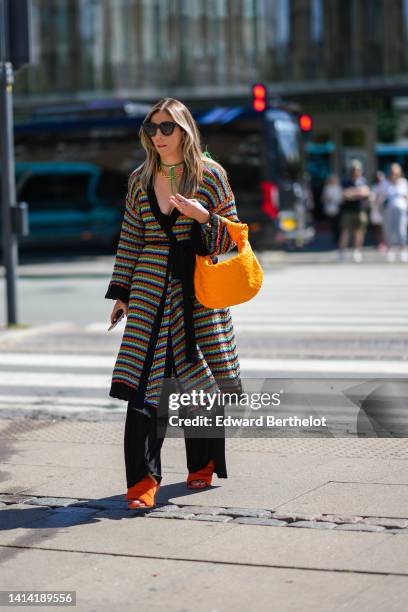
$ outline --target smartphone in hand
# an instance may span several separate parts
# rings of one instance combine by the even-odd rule
[[[117,312],[117,317],[113,323],[112,323],[108,329],[108,331],[112,330],[123,318],[125,315],[124,311],[121,309],[120,308]]]

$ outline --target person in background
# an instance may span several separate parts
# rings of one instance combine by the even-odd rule
[[[396,253],[393,247],[397,247],[399,251],[401,261],[408,262],[407,239],[408,211],[408,182],[403,173],[401,166],[397,163],[393,163],[390,168],[388,179],[384,188],[385,192],[385,198],[383,204],[383,225],[385,240],[387,247],[387,258],[390,262],[395,261]]]
[[[341,205],[340,222],[340,226],[341,230],[338,249],[338,261],[344,260],[344,254],[349,242],[350,234],[352,235],[353,251],[353,257],[354,261],[358,262],[362,261],[362,248],[368,223],[368,216],[367,211],[370,193],[370,189],[363,174],[362,163],[357,159],[353,159],[350,164],[349,177],[342,181],[343,193],[343,200]]]
[[[343,196],[343,193],[338,176],[335,174],[331,174],[326,179],[321,196],[321,200],[323,207],[323,211],[330,221],[330,227],[333,241],[336,246],[338,244],[340,231],[339,221],[340,215],[340,207]]]
[[[377,247],[380,251],[386,251],[386,245],[383,236],[383,208],[382,208],[385,197],[385,187],[387,183],[385,173],[380,170],[378,170],[375,175],[375,179],[373,185],[371,186],[370,209],[370,220],[373,227],[374,238],[376,239]]]

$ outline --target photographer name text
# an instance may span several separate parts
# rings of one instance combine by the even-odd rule
[[[237,417],[218,415],[214,417],[205,416],[185,417],[180,417],[177,415],[172,415],[168,418],[170,426],[203,427],[219,426],[234,427],[323,427],[327,427],[327,421],[326,417],[317,417],[310,415],[306,417],[299,417],[295,415],[281,418],[273,415],[261,415],[257,417]]]

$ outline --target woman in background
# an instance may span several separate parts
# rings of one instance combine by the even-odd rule
[[[396,260],[396,251],[399,251],[400,260],[408,263],[407,238],[408,212],[408,181],[404,176],[400,164],[394,162],[390,167],[387,181],[384,187],[385,198],[383,204],[383,226],[386,244],[388,249],[387,254],[387,259],[391,262]]]
[[[386,247],[383,236],[383,204],[385,197],[385,192],[386,180],[385,173],[380,170],[376,172],[374,182],[371,187],[370,204],[370,221],[373,227],[374,238],[376,239],[377,247],[380,251],[386,250]]]

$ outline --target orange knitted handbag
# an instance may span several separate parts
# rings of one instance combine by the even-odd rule
[[[204,256],[196,255],[194,275],[194,285],[195,295],[199,303],[209,308],[224,308],[248,301],[258,293],[263,281],[263,273],[260,263],[253,252],[248,239],[248,228],[247,224],[231,221],[225,217],[221,217],[222,221],[226,223],[227,230],[232,240],[237,244],[238,254],[224,261],[214,264],[209,255]]]

